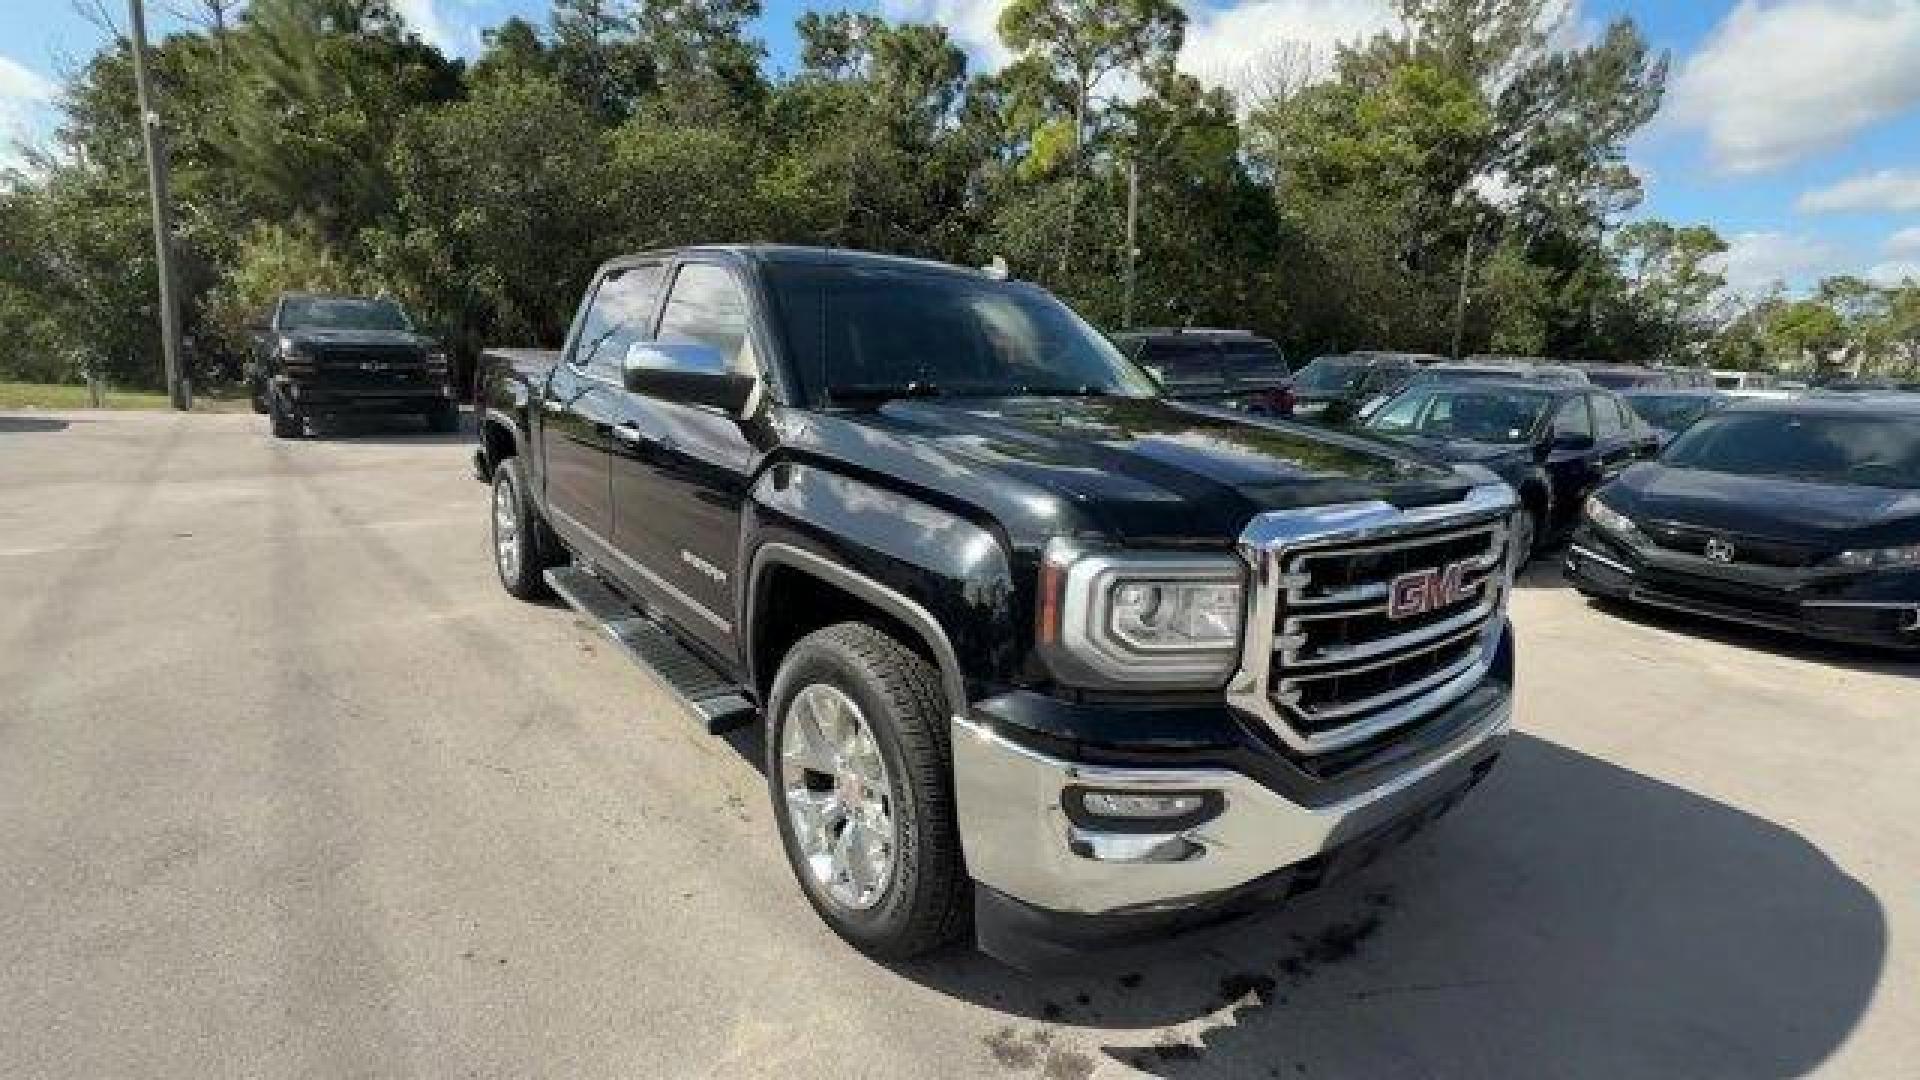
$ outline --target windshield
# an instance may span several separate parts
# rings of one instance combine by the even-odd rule
[[[818,405],[864,397],[915,395],[1002,396],[1085,394],[1150,397],[1158,392],[1152,379],[1057,299],[1036,286],[912,268],[773,263],[765,275],[804,396]]]
[[[1378,411],[1366,425],[1379,434],[1419,435],[1433,438],[1513,445],[1530,440],[1553,401],[1551,394],[1519,388],[1491,388],[1472,386],[1419,388],[1403,394]]]
[[[1271,341],[1257,339],[1241,341],[1223,341],[1220,347],[1228,368],[1239,382],[1264,382],[1286,380],[1291,374],[1280,349]]]
[[[1920,487],[1920,425],[1911,416],[1806,414],[1767,411],[1721,413],[1705,417],[1675,439],[1661,459],[1667,465],[1743,475],[1773,476],[1829,483],[1912,489]]]
[[[1624,398],[1642,420],[1655,427],[1668,431],[1680,431],[1712,409],[1715,403],[1713,398],[1695,395],[1658,396],[1634,395]]]
[[[1295,378],[1295,389],[1303,393],[1322,396],[1338,396],[1356,391],[1367,371],[1366,362],[1349,359],[1322,357],[1314,360],[1300,371]]]
[[[397,304],[386,300],[343,297],[289,297],[281,305],[279,324],[282,329],[304,328],[385,331],[409,331],[412,325]]]

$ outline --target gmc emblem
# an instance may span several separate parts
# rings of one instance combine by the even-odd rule
[[[1466,574],[1477,565],[1474,560],[1463,560],[1441,567],[1409,572],[1393,578],[1389,584],[1387,610],[1388,619],[1404,619],[1448,607],[1462,600],[1468,591],[1465,586]]]

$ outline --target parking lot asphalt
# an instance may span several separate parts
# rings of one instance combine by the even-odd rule
[[[571,611],[511,601],[488,563],[484,490],[467,472],[468,440],[367,426],[315,441],[275,442],[258,416],[149,414],[0,415],[0,1077],[921,1077],[1640,1077],[1912,1076],[1920,1059],[1920,686],[1912,666],[1779,639],[1594,609],[1537,565],[1513,604],[1522,644],[1518,731],[1494,776],[1460,811],[1386,862],[1258,922],[1130,955],[1074,977],[1029,978],[967,951],[892,969],[848,950],[811,914],[781,859],[753,736],[711,739]]]

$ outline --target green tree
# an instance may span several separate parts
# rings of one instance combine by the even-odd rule
[[[1000,13],[998,32],[1008,48],[1033,63],[1026,71],[1044,72],[1064,101],[1067,115],[1066,160],[1068,191],[1059,244],[1059,272],[1063,277],[1071,271],[1075,242],[1075,221],[1096,105],[1095,92],[1110,79],[1125,72],[1145,81],[1172,66],[1184,40],[1186,13],[1171,0],[1014,0]]]

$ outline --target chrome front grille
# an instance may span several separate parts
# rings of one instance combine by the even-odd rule
[[[1255,575],[1241,669],[1229,687],[1230,702],[1266,721],[1281,739],[1304,753],[1336,750],[1424,717],[1470,690],[1485,673],[1497,642],[1511,580],[1508,530],[1515,497],[1502,485],[1485,485],[1459,503],[1404,511],[1383,503],[1354,504],[1260,515],[1243,534],[1240,547]],[[1456,569],[1443,588],[1436,583],[1448,567]]]

